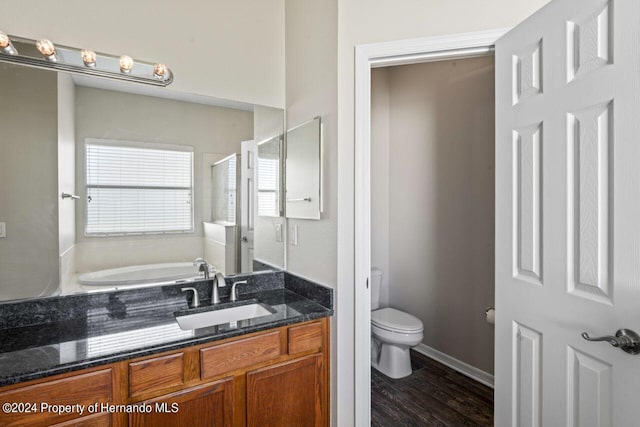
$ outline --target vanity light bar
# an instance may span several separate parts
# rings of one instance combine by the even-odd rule
[[[3,53],[10,55],[16,55],[19,53],[18,52],[12,44],[10,37],[5,33],[1,31],[0,32],[0,51]]]
[[[172,83],[173,75],[170,69],[163,64],[135,60],[127,55],[117,56],[100,53],[90,50],[57,45],[46,39],[34,40],[12,36],[0,31],[0,62],[16,63],[33,67],[74,73],[121,80],[157,86],[166,86]]]

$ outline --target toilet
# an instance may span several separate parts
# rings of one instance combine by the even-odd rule
[[[412,373],[410,357],[410,349],[423,341],[423,325],[421,320],[410,314],[393,308],[379,308],[382,283],[382,271],[374,267],[371,272],[371,331],[372,335],[371,346],[371,358],[372,366],[385,375],[392,378],[400,378],[408,376]]]

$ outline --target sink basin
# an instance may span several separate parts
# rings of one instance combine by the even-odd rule
[[[176,319],[181,329],[186,330],[190,330],[218,325],[245,320],[252,319],[273,314],[274,313],[262,304],[255,303],[222,309],[218,309],[199,313],[176,316]]]

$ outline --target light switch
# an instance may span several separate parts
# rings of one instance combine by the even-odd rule
[[[275,227],[275,238],[276,242],[282,242],[282,224],[276,224]]]
[[[291,230],[292,230],[290,242],[291,245],[296,246],[298,245],[298,226],[296,225],[294,226],[293,226]]]
[[[0,222],[0,238],[5,238],[6,236],[6,223],[4,222]]]

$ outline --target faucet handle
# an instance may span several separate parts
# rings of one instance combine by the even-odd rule
[[[235,282],[232,284],[231,295],[231,302],[236,301],[238,300],[237,289],[236,291],[236,286],[240,284],[247,284],[247,280],[242,280],[244,281],[239,281]]]
[[[193,293],[193,297],[192,301],[191,308],[195,308],[199,307],[199,297],[197,289],[193,287],[186,287],[181,289],[182,292],[192,291]]]
[[[226,280],[223,273],[217,270],[214,276],[214,281],[218,283],[216,284],[220,287],[225,287],[226,285]]]

